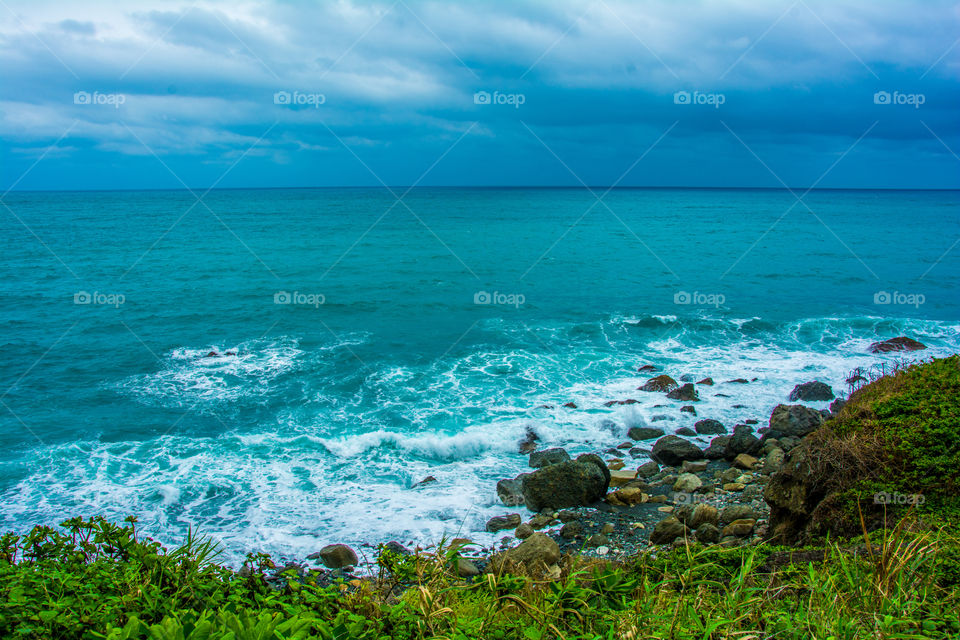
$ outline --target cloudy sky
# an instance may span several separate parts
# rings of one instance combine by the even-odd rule
[[[375,185],[556,185],[960,188],[960,5],[953,1],[801,0],[582,0],[450,2],[414,0],[244,3],[240,2],[64,2],[0,0],[0,190]]]

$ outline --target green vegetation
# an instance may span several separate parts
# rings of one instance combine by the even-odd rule
[[[481,576],[468,583],[448,570],[458,550],[449,548],[412,557],[384,554],[379,576],[320,587],[312,577],[298,578],[294,571],[272,585],[263,579],[272,565],[266,556],[250,556],[244,570],[236,572],[213,563],[217,550],[209,543],[191,535],[183,546],[171,552],[137,534],[133,520],[120,527],[98,519],[65,521],[62,531],[38,527],[26,536],[5,535],[0,544],[0,636],[7,638],[147,638],[156,640],[321,638],[325,640],[435,638],[467,639],[628,638],[939,638],[960,636],[960,593],[942,582],[941,558],[958,558],[942,551],[960,549],[960,541],[943,532],[911,531],[905,524],[872,539],[862,552],[835,544],[821,549],[795,552],[767,546],[732,549],[690,547],[640,556],[622,566],[569,556],[562,559],[559,578],[547,579],[530,573]]]
[[[815,518],[821,522],[820,530],[850,535],[860,530],[860,510],[864,511],[871,529],[901,517],[907,510],[914,509],[936,525],[957,526],[960,514],[960,355],[898,368],[855,390],[836,418],[828,422],[808,440],[817,490],[828,496]]]

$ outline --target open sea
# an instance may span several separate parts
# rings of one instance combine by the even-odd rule
[[[703,418],[717,418],[729,427],[747,418],[765,419],[797,383],[819,378],[841,392],[849,371],[898,359],[866,352],[872,341],[906,334],[930,346],[908,358],[941,356],[960,351],[960,199],[958,191],[811,191],[800,202],[787,190],[579,189],[414,188],[400,201],[387,189],[335,189],[72,192],[16,192],[5,195],[0,225],[0,529],[22,531],[77,515],[138,516],[144,530],[167,544],[177,544],[190,526],[223,542],[227,560],[236,564],[248,550],[299,558],[330,542],[437,542],[444,535],[465,535],[485,544],[504,534],[482,533],[487,518],[507,512],[495,495],[496,482],[528,468],[516,445],[528,427],[540,434],[542,446],[564,446],[573,454],[617,446],[630,426],[656,424],[669,432]],[[636,370],[652,363],[673,376],[758,379],[747,385],[702,387],[696,417],[678,412],[681,403],[635,390],[647,377]],[[637,404],[605,407],[604,402],[630,398]],[[414,488],[427,475],[437,481]]]

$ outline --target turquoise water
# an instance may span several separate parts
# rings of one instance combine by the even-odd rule
[[[138,515],[150,532],[172,543],[192,524],[223,541],[232,559],[252,550],[300,556],[328,542],[431,541],[458,531],[484,542],[483,524],[498,508],[494,484],[525,469],[515,443],[532,426],[546,443],[578,452],[602,450],[623,441],[626,428],[667,415],[657,426],[686,427],[696,419],[663,404],[663,396],[638,392],[638,365],[655,363],[674,375],[759,378],[724,398],[705,393],[696,411],[729,424],[752,416],[762,421],[795,384],[818,377],[842,391],[848,370],[895,358],[867,354],[869,342],[906,333],[931,346],[924,357],[955,352],[960,344],[960,249],[948,251],[960,235],[960,192],[813,191],[799,205],[789,192],[774,190],[613,190],[601,201],[584,189],[413,189],[400,203],[385,189],[213,190],[200,201],[188,191],[8,193],[2,221],[0,416],[0,524],[4,530],[57,521],[71,514]],[[603,402],[632,397],[640,403],[607,409]],[[415,489],[410,486],[429,474],[438,481]]]

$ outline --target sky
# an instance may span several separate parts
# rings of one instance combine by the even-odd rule
[[[0,0],[0,193],[12,190],[479,185],[855,188],[960,188],[960,3],[939,0],[638,0],[421,2],[416,0],[301,2],[67,2]]]

